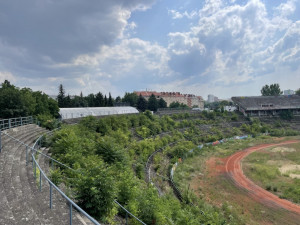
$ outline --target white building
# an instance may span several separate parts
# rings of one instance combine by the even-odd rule
[[[109,115],[128,114],[136,114],[140,112],[135,108],[133,107],[85,107],[83,108],[60,108],[59,113],[62,120],[67,119],[79,118],[89,116],[102,116]]]
[[[295,93],[295,91],[288,89],[290,90],[284,90],[284,95],[294,95]]]
[[[218,101],[218,98],[215,96],[211,94],[209,94],[208,97],[208,102],[211,103]]]

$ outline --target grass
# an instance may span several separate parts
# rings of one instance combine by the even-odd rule
[[[222,210],[222,212],[230,218],[230,215],[234,215],[237,219],[233,224],[260,224],[267,221],[273,224],[282,224],[284,220],[289,220],[288,212],[278,209],[273,209],[267,208],[263,205],[247,197],[246,192],[236,187],[231,180],[221,175],[213,176],[207,171],[206,162],[210,157],[221,158],[225,158],[240,150],[253,146],[266,143],[278,143],[287,140],[293,139],[296,137],[278,138],[272,138],[268,136],[259,136],[261,137],[251,138],[244,140],[235,140],[215,146],[206,147],[201,150],[196,152],[193,157],[187,158],[184,162],[179,164],[176,170],[174,178],[175,182],[182,191],[191,186],[199,199],[209,203]],[[284,177],[287,181],[291,178],[281,175],[276,165],[268,165],[267,163],[272,157],[279,161],[282,155],[270,152],[251,153],[247,158],[249,164],[247,168],[250,175],[253,171],[252,179],[261,184],[265,185],[264,187],[284,198],[291,197],[281,191],[282,186],[273,181],[279,177]],[[297,188],[295,189],[289,189],[289,193],[293,196],[300,195]],[[222,164],[221,160],[215,165]],[[288,154],[296,154],[294,151]],[[294,157],[295,161],[299,158]],[[293,156],[287,155],[288,158]]]
[[[297,164],[300,165],[300,144],[293,144],[285,146],[296,150],[292,152],[276,152],[272,151],[275,147],[264,150],[258,151],[251,154],[243,160],[243,168],[245,175],[263,188],[282,198],[284,198],[296,203],[300,203],[300,180],[296,178],[291,178],[288,174],[300,174],[300,170],[291,170],[281,174],[280,167],[284,165],[293,165]]]

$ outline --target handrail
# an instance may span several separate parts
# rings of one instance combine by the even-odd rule
[[[52,187],[53,187],[68,201],[70,209],[70,225],[72,225],[72,208],[73,206],[80,212],[88,218],[93,224],[100,225],[97,221],[82,209],[74,202],[67,196],[65,195],[63,191],[58,188],[46,175],[36,160],[34,154],[36,153],[32,152],[35,151],[36,146],[38,146],[38,143],[40,140],[44,135],[41,135],[36,141],[31,149],[32,150],[33,150],[31,153],[32,159],[34,163],[35,167],[37,166],[39,168],[40,172],[40,190],[41,188],[41,184],[42,174],[44,177],[48,182],[50,186],[50,203],[51,201],[50,208],[52,208]],[[50,133],[49,131],[48,133]],[[35,171],[37,170],[35,169]]]
[[[50,186],[50,199],[49,206],[51,210],[52,208],[52,191],[53,187],[67,200],[69,204],[70,224],[71,225],[72,225],[72,208],[74,207],[81,213],[87,217],[93,224],[98,225],[102,225],[99,223],[82,209],[74,202],[67,196],[65,195],[63,191],[58,188],[46,175],[44,171],[42,170],[40,166],[36,160],[34,155],[37,151],[35,148],[37,147],[40,140],[44,135],[41,135],[36,141],[32,147],[17,139],[11,136],[4,132],[2,133],[4,134],[16,141],[22,145],[26,146],[26,166],[28,162],[28,150],[31,150],[32,165],[34,169],[34,176],[36,179],[36,168],[37,166],[40,172],[40,180],[39,187],[41,192],[42,184],[42,176],[47,180]],[[47,134],[52,132],[52,131],[45,133]]]
[[[47,180],[50,186],[50,201],[49,205],[52,210],[52,191],[53,187],[68,201],[70,209],[70,224],[72,224],[72,207],[74,206],[77,210],[83,214],[92,222],[97,225],[100,225],[95,219],[90,216],[68,197],[47,177],[44,171],[43,171],[33,155],[38,153],[47,158],[53,163],[53,161],[60,165],[69,169],[75,172],[81,173],[81,171],[75,170],[72,168],[58,161],[36,149],[37,148],[42,137],[51,133],[56,130],[57,129],[47,132],[42,135],[37,139],[32,147],[19,140],[3,131],[3,134],[9,137],[19,143],[25,146],[26,146],[26,166],[28,163],[28,149],[32,150],[31,151],[32,165],[34,169],[34,176],[36,179],[36,168],[37,166],[40,171],[40,176],[39,187],[41,191],[42,181],[42,176]],[[139,222],[145,225],[145,223],[143,222],[131,213],[119,203],[115,200],[113,201],[122,208],[126,213],[126,221],[127,219],[127,214],[129,214],[135,219]]]
[[[36,119],[35,119],[31,116],[27,116],[29,117],[20,117],[16,118],[2,119],[0,121],[0,130],[4,130],[8,129],[25,125],[29,124],[33,124],[34,122],[38,123]]]
[[[43,155],[43,156],[48,158],[67,168],[70,169],[75,172],[81,173],[80,171],[72,169],[72,168],[54,159],[35,149],[35,148],[38,144],[39,141],[43,136],[53,132],[55,130],[51,131],[50,131],[40,136],[36,141],[33,146],[32,150],[33,150],[38,153]],[[122,208],[126,213],[126,221],[127,219],[127,214],[129,214],[135,219],[139,222],[145,225],[147,225],[139,219],[130,212],[119,203],[115,200],[113,201]],[[48,181],[50,185],[50,181],[56,188],[56,186],[49,180],[50,179],[45,177],[46,176],[42,170],[42,172],[43,174],[46,180],[48,180]],[[74,202],[72,202],[74,206],[78,209],[79,205],[78,207]],[[86,211],[84,214],[83,212],[85,211],[81,212],[88,217]],[[33,158],[36,164],[37,163],[35,159],[35,157],[33,157]],[[37,164],[39,169],[41,170],[39,165]],[[41,185],[41,177],[40,179],[40,187]],[[64,198],[64,196],[66,195],[62,194]],[[60,190],[59,192],[61,193]],[[91,218],[93,219],[92,216]],[[71,222],[71,217],[70,220]],[[127,225],[127,220],[126,223]],[[71,208],[71,205],[70,206]],[[71,212],[71,209],[70,210]]]
[[[131,213],[119,203],[115,200],[113,201],[118,205],[125,211],[133,217],[138,221],[143,224],[145,225],[147,225]]]

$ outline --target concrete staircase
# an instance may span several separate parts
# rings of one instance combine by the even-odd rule
[[[43,179],[41,192],[39,189],[38,183],[33,176],[33,169],[30,161],[26,167],[26,147],[18,143],[14,140],[3,134],[2,135],[2,151],[0,154],[0,225],[15,225],[30,224],[35,225],[42,224],[57,225],[68,224],[70,223],[69,206],[60,194],[53,188],[52,201],[52,209],[49,208],[49,203],[50,199],[49,194],[49,184]],[[24,126],[3,131],[21,141],[31,146],[39,136],[47,131],[33,124]],[[73,215],[72,220],[73,224],[90,224],[85,222],[78,213],[73,210]],[[49,168],[49,162],[40,156],[39,162],[42,169],[45,168],[48,172]]]

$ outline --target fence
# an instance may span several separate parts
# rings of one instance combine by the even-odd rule
[[[31,147],[15,138],[5,133],[4,134],[12,139],[17,142],[26,147],[26,165],[28,165],[29,159],[28,155],[31,150],[30,156],[31,155],[33,171],[34,171],[34,176],[36,180],[37,176],[37,168],[38,168],[40,172],[39,183],[39,189],[41,192],[42,188],[42,178],[44,178],[49,184],[49,197],[50,195],[49,206],[51,210],[52,208],[52,200],[53,188],[58,191],[61,195],[62,197],[66,199],[69,205],[69,211],[70,225],[72,225],[72,217],[73,207],[88,218],[93,224],[100,225],[96,220],[89,215],[67,196],[65,195],[63,191],[58,188],[46,175],[44,171],[43,171],[38,163],[35,158],[36,150],[39,146],[40,141],[43,136],[43,135],[38,138],[34,144],[33,147]]]
[[[36,119],[31,116],[27,117],[22,117],[16,118],[4,119],[0,120],[0,130],[3,130],[12,128],[29,124],[38,123]]]
[[[38,121],[34,118],[31,116],[27,117],[22,117],[16,118],[4,119],[0,120],[0,154],[2,150],[2,148],[1,131],[4,130],[21,126],[29,124],[37,123],[38,125]]]
[[[53,133],[53,130],[45,134],[40,136],[36,141],[32,147],[6,133],[2,133],[17,142],[26,147],[26,167],[29,163],[31,157],[32,161],[33,173],[35,179],[37,179],[37,168],[39,171],[39,190],[42,191],[42,179],[46,180],[49,185],[49,206],[52,210],[52,200],[53,188],[59,192],[64,199],[68,202],[69,208],[69,217],[70,225],[72,225],[73,207],[78,211],[88,218],[93,224],[100,225],[96,220],[83,210],[73,201],[49,179],[38,163],[35,157],[37,153],[42,156],[48,158],[51,162],[51,166],[53,169],[55,163],[59,164],[59,165],[71,170],[75,172],[79,172],[64,164],[41,152],[38,150],[40,146],[43,136]],[[147,225],[128,211],[128,210],[115,200],[114,199],[114,203],[120,207],[121,209],[125,211],[126,215],[126,224],[128,224],[128,215],[132,216],[136,220],[142,224]],[[0,139],[0,145],[1,143],[1,137]],[[1,129],[0,134],[1,136]]]

